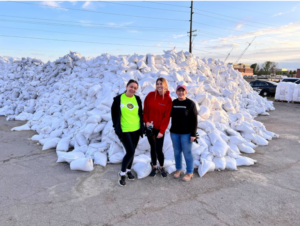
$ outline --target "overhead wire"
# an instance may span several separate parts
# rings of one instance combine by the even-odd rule
[[[81,34],[77,33],[61,32],[45,30],[32,29],[22,28],[10,27],[0,26],[0,27],[5,28],[13,29],[24,30],[37,31],[46,32],[62,34],[80,35],[84,36],[99,37],[113,38],[118,39],[126,39],[135,40],[150,41],[161,42],[165,42],[169,43],[170,41],[153,40],[149,39],[142,39],[132,38],[116,37],[111,36],[97,35]],[[173,42],[171,43],[179,43],[177,42],[171,41]]]
[[[153,19],[165,20],[182,21],[187,22],[190,20],[185,20],[169,18],[151,17],[143,16],[139,16],[124,14],[115,13],[111,13],[99,11],[83,9],[79,9],[67,7],[53,6],[42,4],[31,3],[25,2],[18,2],[8,1],[14,3],[25,4],[41,6],[55,8],[65,9],[79,11],[94,13],[104,14],[111,15],[125,16],[130,17],[136,17],[140,18]]]
[[[129,4],[120,3],[118,2],[119,3],[108,1],[101,1],[101,0],[98,2],[102,2],[111,4],[122,5],[135,7],[142,8],[146,8],[159,10],[170,11],[180,12],[189,13],[189,11],[176,10],[161,8],[149,7],[145,6],[141,6]]]
[[[41,18],[33,17],[27,17],[7,15],[0,15],[0,17],[14,17],[19,18],[32,19],[37,20],[35,19],[42,20],[55,21],[59,22],[74,23],[80,24],[93,25],[102,25],[111,27],[122,28],[141,28],[158,29],[174,29],[178,30],[178,28],[162,27],[154,27],[136,26],[128,26],[130,25],[123,26],[111,24],[96,23],[86,22],[82,21],[82,22],[71,21],[61,20],[57,20]],[[179,28],[182,29],[186,29],[184,28]]]
[[[84,41],[70,40],[54,39],[46,38],[32,37],[18,36],[8,35],[4,35],[0,34],[0,37],[6,37],[19,38],[30,39],[43,40],[58,41],[67,42],[84,43],[93,44],[110,45],[127,46],[137,46],[141,47],[162,48],[170,48],[170,46],[152,46],[138,45],[126,44],[110,43],[92,42]],[[185,47],[177,46],[177,48],[186,48],[186,45]],[[208,51],[202,50],[198,50],[201,51],[206,52]]]

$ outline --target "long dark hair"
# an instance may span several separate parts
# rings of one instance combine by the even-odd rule
[[[127,87],[132,83],[136,83],[137,85],[138,86],[139,86],[138,82],[136,80],[132,79],[130,79],[127,84],[126,87]],[[127,90],[126,89],[124,93],[126,93]]]

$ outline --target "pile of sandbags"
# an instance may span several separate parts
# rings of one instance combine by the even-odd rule
[[[175,91],[177,85],[186,85],[188,92],[188,97],[196,103],[198,114],[198,122],[199,144],[193,143],[194,166],[198,169],[200,177],[213,170],[237,170],[237,166],[254,164],[256,160],[240,155],[254,153],[254,148],[260,145],[267,145],[269,140],[279,136],[271,132],[267,131],[263,124],[253,119],[259,115],[268,115],[268,111],[274,110],[273,104],[257,94],[243,78],[240,72],[234,70],[232,66],[226,66],[222,61],[213,59],[199,58],[187,52],[177,52],[173,49],[161,55],[117,55],[103,54],[95,58],[86,58],[75,52],[71,52],[55,61],[44,64],[39,60],[28,58],[4,60],[0,61],[0,82],[1,86],[0,101],[0,115],[6,115],[8,120],[28,120],[27,124],[11,129],[16,131],[27,130],[33,130],[37,132],[31,139],[42,145],[44,150],[55,148],[57,152],[58,162],[68,162],[72,170],[92,171],[95,163],[105,167],[107,163],[120,163],[126,152],[114,131],[110,114],[113,97],[124,92],[126,84],[129,79],[135,79],[140,83],[137,93],[143,101],[148,93],[155,89],[155,82],[158,77],[163,77],[168,81],[170,94],[173,99],[177,98]],[[150,161],[150,147],[146,137],[140,140],[136,150],[133,166],[133,170],[137,172],[138,178],[142,178],[148,176],[151,170]],[[170,136],[170,124],[165,135],[163,150],[165,155],[165,167],[169,173],[175,172],[174,152]]]
[[[300,85],[298,84],[293,83],[289,82],[279,82],[277,86],[275,96],[275,100],[288,101],[286,102],[296,101],[300,101]]]

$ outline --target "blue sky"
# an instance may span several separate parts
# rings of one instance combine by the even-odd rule
[[[94,57],[106,53],[119,55],[124,54],[144,54],[148,53],[163,54],[163,50],[168,50],[175,46],[177,51],[183,50],[188,52],[188,37],[190,13],[190,1],[159,1],[155,2],[141,1],[127,1],[117,2],[93,1],[81,2],[77,1],[17,2],[6,2],[0,1],[0,55],[18,57],[26,56],[39,58],[44,61],[53,60],[66,54],[71,50],[76,51],[87,57]],[[268,60],[278,62],[280,67],[294,70],[300,67],[300,2],[278,2],[240,1],[232,2],[194,1],[193,29],[197,29],[196,36],[193,42],[193,53],[199,56],[217,58],[224,60],[228,53],[233,50],[227,62],[235,62],[249,43],[257,36],[253,43],[238,63],[261,63]],[[44,39],[66,40],[65,41],[43,40]],[[17,38],[12,36],[30,37],[28,38]]]

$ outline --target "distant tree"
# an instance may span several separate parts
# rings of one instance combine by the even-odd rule
[[[264,75],[268,75],[272,72],[274,73],[277,66],[277,63],[275,62],[270,61],[266,61],[266,62],[262,64],[262,68],[264,72],[263,73]]]
[[[259,69],[261,70],[257,71],[257,75],[263,75],[264,74],[264,70],[263,69]]]
[[[294,69],[293,74],[297,74],[296,69],[295,71]]]
[[[259,70],[259,65],[256,63],[255,63],[250,66],[253,70],[253,74],[256,75]]]
[[[281,75],[281,71],[277,70],[276,71],[276,75]]]
[[[291,74],[292,76],[293,72],[292,69],[291,71],[290,69],[289,74]]]

